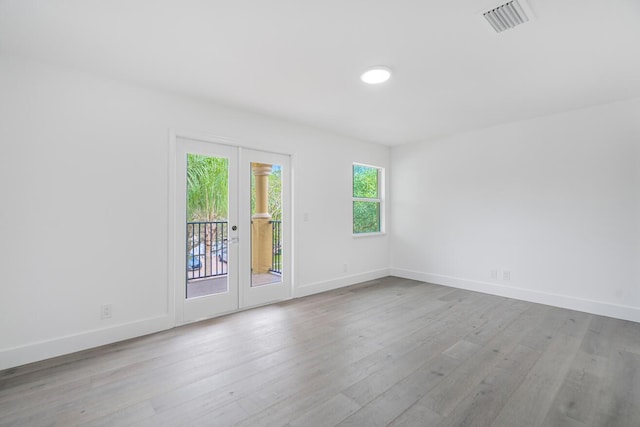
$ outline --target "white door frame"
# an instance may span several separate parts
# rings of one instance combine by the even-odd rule
[[[264,151],[257,147],[228,138],[207,133],[170,129],[169,142],[169,195],[167,270],[168,279],[167,294],[167,305],[169,315],[174,318],[174,325],[180,325],[186,323],[184,319],[184,306],[181,302],[184,298],[184,279],[185,259],[182,248],[183,244],[178,238],[178,220],[185,215],[178,214],[178,188],[177,165],[178,161],[177,152],[178,139],[183,138],[208,143],[231,146],[238,148],[239,156],[239,166],[243,158],[242,149]],[[285,297],[280,299],[288,299],[292,297],[295,283],[293,232],[293,177],[295,153],[272,153],[289,156],[289,175],[288,184],[283,185],[283,197],[288,221],[283,222],[285,240],[283,249],[288,248],[287,254],[288,261],[284,265],[288,288]],[[245,286],[240,285],[238,307],[237,311],[266,303],[249,305],[250,301],[245,301],[246,295]],[[239,234],[246,238],[248,230],[239,230]],[[238,280],[244,280],[245,274],[240,272]],[[243,268],[239,261],[239,268]],[[238,213],[243,216],[243,211]]]

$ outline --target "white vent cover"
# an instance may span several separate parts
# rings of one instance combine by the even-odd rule
[[[492,26],[497,33],[513,28],[518,25],[522,24],[529,21],[529,18],[518,0],[513,0],[484,13],[482,14]]]

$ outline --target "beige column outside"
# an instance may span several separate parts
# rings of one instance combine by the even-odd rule
[[[268,273],[271,267],[272,253],[272,231],[271,216],[268,210],[268,195],[269,189],[268,178],[272,171],[272,165],[259,163],[251,163],[253,173],[255,177],[255,212],[252,217],[252,270],[253,274],[261,274]]]

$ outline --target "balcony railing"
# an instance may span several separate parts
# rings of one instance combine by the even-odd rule
[[[271,220],[272,228],[272,265],[270,271],[277,273],[282,274],[282,225],[280,220]]]
[[[193,280],[226,275],[228,271],[227,261],[228,221],[214,221],[204,222],[187,222],[187,240],[186,244],[187,252],[187,280]],[[280,220],[272,220],[272,261],[270,271],[282,274],[282,225]]]
[[[187,222],[187,240],[186,244],[187,254],[187,279],[191,280],[226,275],[228,270],[227,265],[227,251],[228,225],[227,221],[209,221],[205,222]]]

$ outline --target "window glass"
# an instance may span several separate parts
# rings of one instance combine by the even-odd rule
[[[355,164],[353,167],[353,197],[360,198],[378,198],[378,168]]]
[[[382,205],[381,190],[380,188],[384,169],[376,167],[358,164],[353,164],[352,176],[353,180],[353,234],[370,233],[377,233],[381,232],[383,228],[382,219]]]

